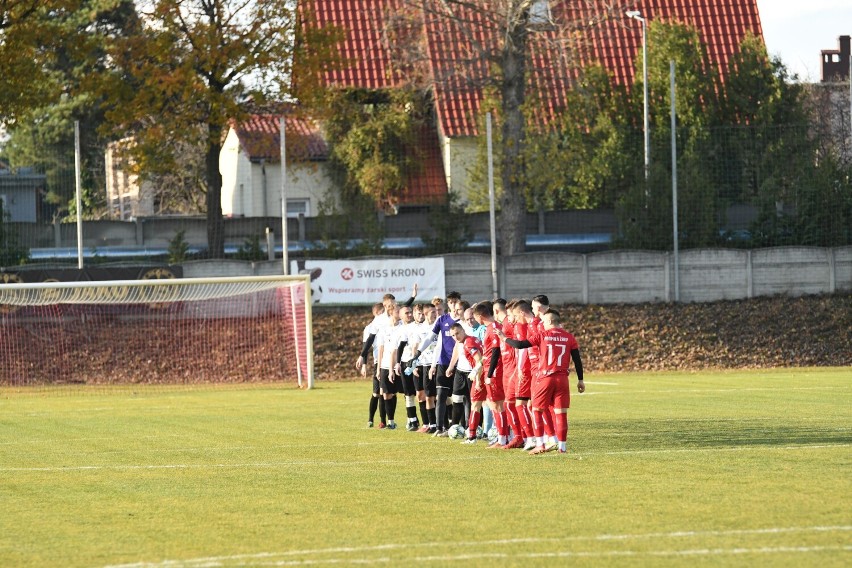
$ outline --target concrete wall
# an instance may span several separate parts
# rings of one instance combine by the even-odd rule
[[[571,253],[528,253],[501,260],[498,264],[498,284],[501,297],[526,297],[545,292],[553,303],[588,303],[595,304],[661,302],[674,301],[674,264],[671,253],[642,251],[613,251],[586,255]],[[686,251],[680,255],[680,298],[682,302],[705,302],[781,294],[792,296],[852,291],[852,246],[830,249],[806,247],[779,247],[752,251],[707,249]],[[447,290],[456,290],[473,301],[492,297],[491,255],[459,253],[445,256],[445,278]],[[229,261],[195,261],[184,264],[184,277],[197,277],[281,274],[283,264],[280,260],[264,262]]]

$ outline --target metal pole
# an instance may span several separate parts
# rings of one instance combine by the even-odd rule
[[[287,176],[286,157],[285,117],[281,116],[279,121],[280,137],[281,186],[280,190],[281,194],[281,213],[282,235],[282,257],[283,275],[289,275],[288,248],[287,217],[286,194],[286,180]]]
[[[75,203],[76,209],[77,235],[78,269],[84,269],[83,248],[82,201],[82,179],[80,133],[79,121],[75,121],[74,125],[75,155],[75,187],[76,199]]]
[[[492,124],[491,111],[486,114],[487,138],[488,181],[489,197],[489,208],[490,214],[489,218],[491,254],[492,291],[493,299],[499,298],[497,264],[496,229],[495,197],[493,163]]]
[[[672,203],[673,225],[673,244],[674,266],[674,294],[675,302],[680,302],[679,285],[679,248],[678,225],[677,173],[677,154],[676,131],[676,96],[675,73],[675,61],[671,59],[670,64],[671,113],[671,140],[672,162]]]
[[[644,140],[644,169],[645,179],[648,180],[650,173],[650,150],[649,117],[648,73],[647,58],[647,42],[646,38],[647,28],[647,23],[644,17],[641,19],[642,27],[643,67],[643,118]]]
[[[644,173],[646,181],[649,179],[650,171],[650,145],[649,122],[648,70],[647,59],[647,22],[639,10],[631,10],[624,13],[628,18],[636,20],[640,22],[642,26],[642,34],[641,39],[642,43],[643,65],[643,124],[644,146]],[[648,190],[646,186],[646,198]]]

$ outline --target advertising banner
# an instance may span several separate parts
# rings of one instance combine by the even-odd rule
[[[414,284],[418,285],[418,302],[428,302],[435,296],[445,296],[444,258],[418,259],[342,260],[310,260],[292,261],[291,266],[291,274],[311,274],[312,303],[324,305],[359,304],[372,304],[381,300],[386,293],[393,294],[399,302],[404,302],[409,298]]]

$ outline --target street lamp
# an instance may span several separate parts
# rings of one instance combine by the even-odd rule
[[[644,171],[646,181],[649,177],[650,167],[649,119],[648,98],[647,47],[646,37],[647,27],[646,20],[638,10],[632,10],[625,13],[627,17],[641,22],[642,26],[643,75],[643,119],[644,141]]]

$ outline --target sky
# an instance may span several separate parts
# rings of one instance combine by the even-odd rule
[[[778,55],[790,71],[799,75],[800,80],[807,82],[819,82],[821,78],[821,66],[820,51],[826,49],[838,49],[838,36],[843,35],[852,35],[852,0],[757,0],[765,42],[770,55]]]

